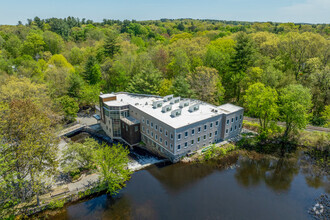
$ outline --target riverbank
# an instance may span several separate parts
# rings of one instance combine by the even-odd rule
[[[290,157],[281,158],[244,150],[237,150],[229,153],[217,160],[211,160],[200,163],[178,163],[165,166],[151,166],[133,174],[131,179],[127,183],[126,187],[115,196],[110,196],[106,194],[95,194],[77,202],[70,203],[63,208],[51,212],[41,213],[40,218],[56,219],[106,219],[228,219],[266,219],[270,218],[279,219],[311,219],[307,211],[316,205],[315,199],[321,195],[330,192],[328,176],[323,175],[310,161],[307,156],[298,151]]]

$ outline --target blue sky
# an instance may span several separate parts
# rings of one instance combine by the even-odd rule
[[[102,21],[103,18],[124,20],[129,19],[144,20],[166,18],[200,18],[226,20],[255,21],[299,22],[316,23],[330,23],[330,0],[0,0],[0,24],[16,24],[20,19],[24,24],[27,18],[31,18],[38,16],[41,18],[74,16],[75,17],[91,19],[95,21]]]

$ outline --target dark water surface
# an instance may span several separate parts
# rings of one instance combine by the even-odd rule
[[[116,198],[104,195],[65,207],[61,213],[53,217],[53,219],[309,219],[310,217],[307,212],[315,203],[315,199],[323,193],[330,193],[329,177],[322,176],[318,170],[302,159],[287,159],[253,158],[236,154],[220,162],[205,164],[177,164],[161,167],[153,166],[141,171],[134,173],[127,185]]]

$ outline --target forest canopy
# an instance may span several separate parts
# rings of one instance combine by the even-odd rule
[[[5,87],[10,81],[27,82],[46,92],[52,103],[52,109],[62,115],[64,120],[74,120],[78,107],[93,106],[97,101],[97,97],[100,92],[113,92],[122,91],[160,95],[174,94],[178,96],[200,99],[216,105],[229,102],[246,107],[250,116],[256,117],[255,112],[248,109],[249,105],[244,98],[252,85],[259,83],[273,93],[278,93],[291,85],[300,85],[308,90],[312,100],[310,112],[309,122],[316,125],[326,125],[329,119],[330,76],[329,60],[330,56],[330,24],[305,24],[262,22],[250,22],[184,19],[165,19],[145,21],[126,20],[122,21],[105,19],[101,22],[71,17],[42,19],[36,17],[25,24],[19,22],[17,26],[4,25],[0,26],[0,84],[6,91],[11,89]]]

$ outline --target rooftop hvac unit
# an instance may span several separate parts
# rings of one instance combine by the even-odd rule
[[[153,108],[158,108],[162,106],[163,102],[164,101],[160,100],[158,101],[154,101],[153,104]]]
[[[169,96],[165,96],[163,101],[166,102],[172,99],[173,97],[173,95],[167,95]]]
[[[172,99],[170,103],[170,104],[174,104],[180,102],[180,97],[176,97]]]
[[[164,113],[169,111],[172,110],[172,105],[167,105],[162,107],[162,112]]]
[[[187,101],[181,101],[179,105],[180,108],[183,108],[189,106],[189,100],[185,100]]]
[[[189,112],[193,112],[199,110],[200,105],[199,104],[195,104],[189,107]]]
[[[177,117],[181,115],[181,109],[178,109],[174,110],[171,112],[171,116],[173,117]]]

